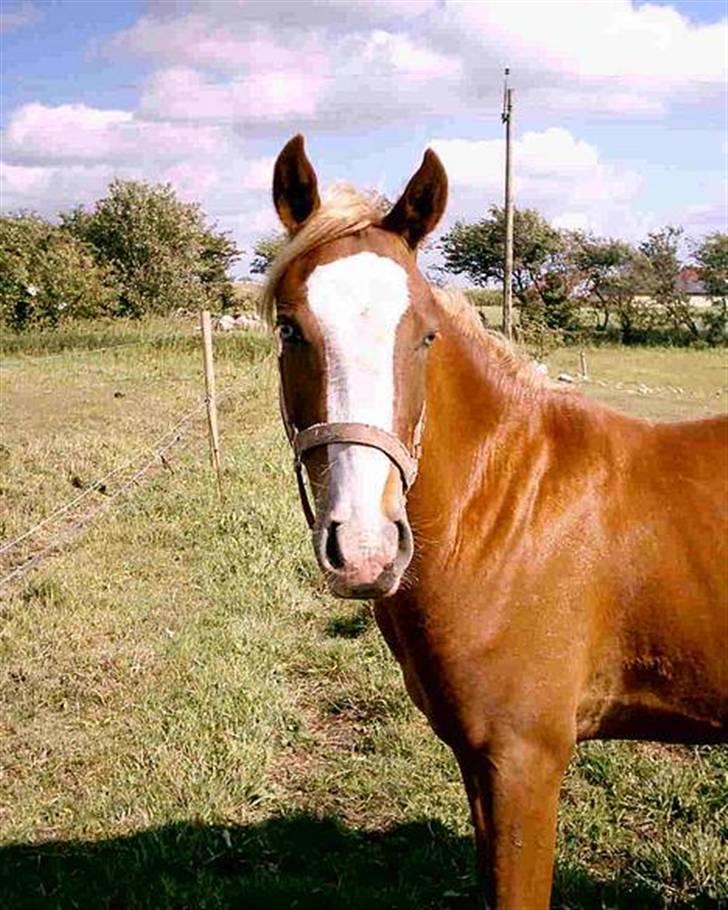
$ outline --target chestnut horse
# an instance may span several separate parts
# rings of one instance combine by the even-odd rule
[[[727,738],[726,593],[728,422],[719,418],[680,423],[655,423],[628,417],[575,394],[556,390],[504,341],[482,329],[467,307],[433,290],[416,268],[416,249],[443,214],[448,183],[442,164],[430,150],[399,200],[386,215],[351,189],[340,188],[323,204],[299,135],[283,148],[275,167],[272,195],[289,240],[272,267],[263,302],[264,313],[277,327],[283,420],[296,454],[297,475],[318,561],[335,595],[374,598],[377,623],[402,669],[409,694],[457,757],[469,799],[486,902],[499,910],[536,910],[549,905],[560,783],[576,742],[598,737],[713,743]],[[307,501],[302,464],[312,486],[314,507]]]

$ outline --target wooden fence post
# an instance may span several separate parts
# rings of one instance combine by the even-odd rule
[[[203,345],[203,355],[206,395],[206,401],[212,466],[216,473],[219,495],[223,497],[221,466],[221,459],[217,413],[217,408],[213,356],[211,322],[210,311],[204,310],[199,313]]]
[[[589,381],[589,377],[587,363],[586,355],[584,351],[580,351],[580,362],[581,378],[585,381]]]

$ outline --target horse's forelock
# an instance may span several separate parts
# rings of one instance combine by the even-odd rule
[[[274,320],[277,287],[284,273],[294,260],[327,242],[339,239],[376,224],[381,220],[382,214],[374,200],[363,195],[347,183],[337,183],[331,189],[322,205],[295,235],[291,237],[276,257],[270,269],[259,305],[259,314],[271,326]]]

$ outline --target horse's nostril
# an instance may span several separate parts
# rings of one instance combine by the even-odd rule
[[[344,560],[340,548],[337,535],[338,522],[331,522],[327,530],[326,549],[326,556],[330,566],[334,569],[340,569],[344,567]]]
[[[395,566],[398,566],[400,570],[404,570],[409,563],[412,557],[414,548],[412,532],[408,522],[405,520],[400,520],[396,522],[398,534],[398,547],[397,556],[395,560]]]

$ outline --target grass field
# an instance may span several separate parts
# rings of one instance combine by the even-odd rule
[[[10,588],[0,607],[0,906],[11,908],[244,908],[459,910],[473,907],[473,859],[465,800],[453,761],[412,706],[366,606],[335,601],[324,592],[308,543],[275,404],[275,367],[264,338],[225,335],[215,340],[219,387],[232,390],[221,406],[226,499],[220,504],[208,466],[202,412],[189,422],[162,466],[112,501],[134,466],[85,498],[84,510],[110,506],[102,516]],[[7,343],[2,368],[1,539],[12,538],[152,443],[200,401],[200,348],[191,324],[91,329]],[[563,787],[555,908],[715,908],[728,906],[728,757],[722,749],[610,743],[581,746]],[[690,416],[725,411],[727,381],[725,352],[600,349],[587,353],[592,381],[585,391],[646,417]],[[551,372],[578,372],[578,352],[565,348],[550,357]],[[0,558],[2,575],[33,549],[30,543]],[[62,532],[67,515],[40,531],[40,545]]]

